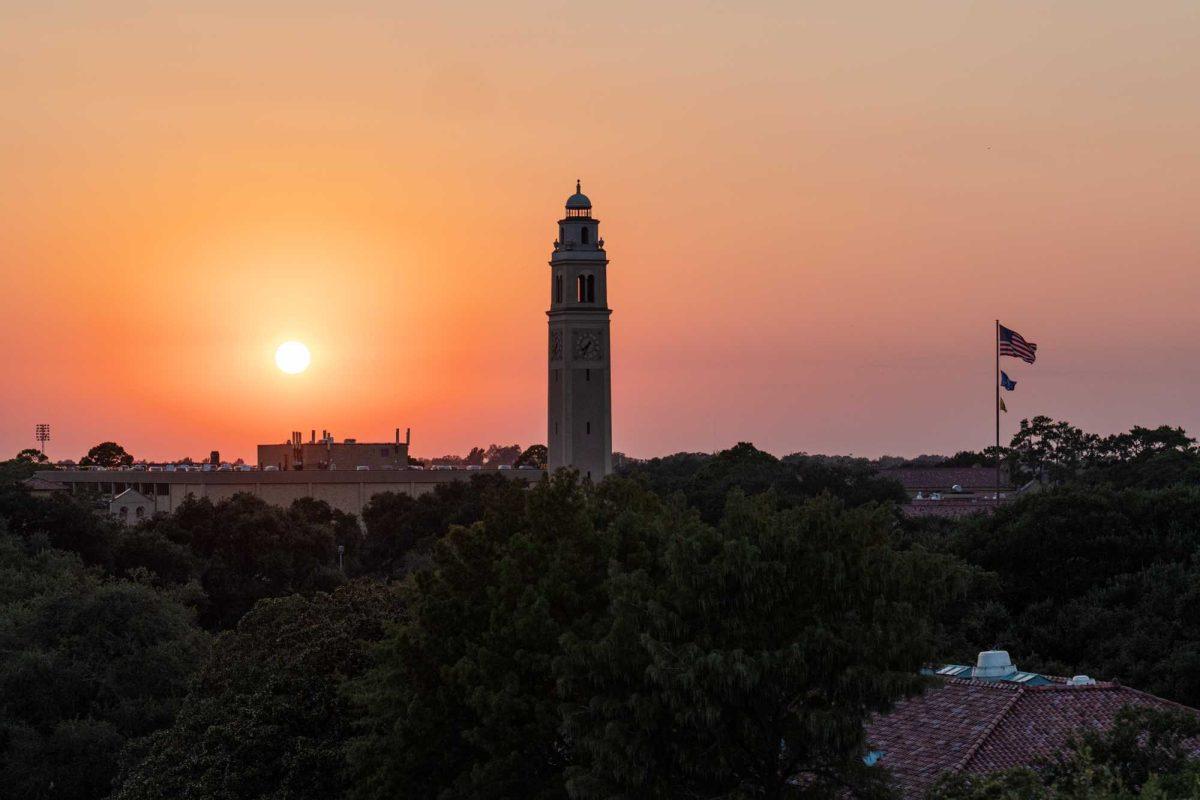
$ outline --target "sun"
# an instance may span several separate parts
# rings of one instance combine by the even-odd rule
[[[311,360],[310,350],[302,343],[297,341],[288,341],[281,344],[275,352],[275,363],[281,371],[290,374],[297,374],[306,370],[310,364]]]

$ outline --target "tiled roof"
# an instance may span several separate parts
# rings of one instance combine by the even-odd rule
[[[899,702],[890,713],[876,717],[867,725],[868,746],[881,753],[878,762],[888,768],[905,800],[920,799],[940,774],[946,771],[983,773],[1033,764],[1063,749],[1072,735],[1086,728],[1103,729],[1110,727],[1117,712],[1126,705],[1181,709],[1180,705],[1112,683],[1076,686],[1056,679],[1052,684],[1032,687],[1001,681],[938,678],[922,695]]]
[[[899,482],[909,491],[927,490],[938,491],[946,491],[957,484],[967,490],[991,490],[995,489],[996,475],[994,468],[982,467],[896,467],[879,471],[879,475]],[[1007,489],[1009,481],[1006,474],[1001,472],[1001,489]]]
[[[980,497],[976,496],[966,497],[949,494],[943,495],[941,500],[933,500],[926,498],[921,500],[913,499],[901,507],[901,512],[910,517],[945,517],[956,518],[978,513],[991,513],[999,507],[1012,501],[1012,495],[1003,496],[1000,500],[989,497]]]
[[[67,487],[61,483],[39,477],[33,477],[23,481],[23,485],[30,491],[64,491]]]

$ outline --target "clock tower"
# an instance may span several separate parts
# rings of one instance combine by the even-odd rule
[[[549,317],[548,376],[548,467],[552,471],[561,467],[577,468],[581,476],[597,482],[611,472],[612,452],[611,433],[610,310],[607,303],[606,270],[608,262],[589,198],[581,193],[578,180],[575,193],[566,200],[565,217],[558,222],[558,235],[549,264],[551,289]]]

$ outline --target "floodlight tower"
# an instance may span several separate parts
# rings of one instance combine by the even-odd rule
[[[39,443],[40,449],[43,455],[45,454],[45,443],[50,440],[50,425],[43,423],[35,425],[35,438]]]

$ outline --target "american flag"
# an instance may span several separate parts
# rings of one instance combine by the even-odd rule
[[[1036,356],[1037,345],[1026,341],[1021,335],[1012,330],[1000,325],[999,330],[999,355],[1017,357],[1030,364],[1034,363]]]

